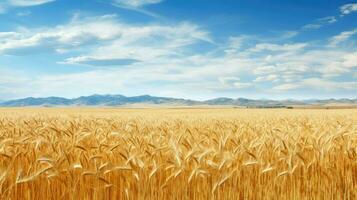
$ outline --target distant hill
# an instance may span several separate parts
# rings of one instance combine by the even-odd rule
[[[310,100],[258,100],[242,98],[232,99],[234,98],[219,98],[203,101],[199,101],[186,99],[163,97],[159,97],[147,95],[129,97],[121,95],[96,95],[86,96],[70,99],[59,97],[54,97],[38,98],[28,97],[28,98],[12,100],[0,102],[0,106],[5,107],[15,107],[38,106],[48,107],[63,106],[117,106],[140,105],[151,105],[186,106],[204,105],[213,106],[233,106],[256,107],[286,107],[294,105],[297,106],[335,105],[333,104],[352,105],[357,105],[357,99],[332,99],[320,100],[316,99]]]
[[[93,95],[89,96],[82,96],[78,98],[69,99],[58,97],[34,98],[32,97],[1,102],[0,101],[0,106],[9,107],[39,106],[120,106],[134,104],[153,104],[178,105],[195,105],[200,104],[200,102],[191,100],[179,99],[176,98],[158,97],[147,95],[128,97],[121,95]]]
[[[302,101],[286,100],[279,101],[275,100],[258,100],[242,98],[235,99],[229,98],[218,98],[206,101],[202,103],[209,105],[233,105],[242,106],[261,107],[276,107],[280,106],[299,105],[306,105],[306,103]]]

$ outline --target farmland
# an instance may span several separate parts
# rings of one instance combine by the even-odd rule
[[[227,108],[205,109],[125,109],[103,108],[4,108],[0,110],[0,199],[357,199],[357,109],[324,110],[320,109],[289,110],[285,109],[231,109]]]

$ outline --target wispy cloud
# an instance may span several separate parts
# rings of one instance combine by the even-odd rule
[[[336,23],[337,21],[336,17],[334,16],[329,16],[327,17],[326,17],[318,19],[313,23],[308,24],[304,26],[303,27],[304,30],[314,29],[318,29],[324,26]]]
[[[16,7],[26,7],[37,6],[48,3],[56,1],[54,0],[5,0],[2,2],[0,2],[0,13],[4,13],[9,9]]]
[[[311,89],[323,90],[327,91],[346,90],[354,90],[357,86],[357,81],[343,82],[334,81],[322,78],[308,78],[302,80],[298,82],[292,83],[282,84],[274,87],[273,89],[275,90],[282,91],[291,90],[306,89],[307,87]]]
[[[338,16],[329,16],[321,18],[315,20],[314,22],[305,25],[300,29],[305,30],[310,30],[319,29],[325,26],[333,24],[337,22],[338,20]],[[340,12],[340,17],[350,14],[354,12],[357,12],[357,3],[350,3],[352,4],[347,4],[343,5],[339,8]]]
[[[273,90],[281,90],[279,91],[284,90],[282,91],[287,90],[291,90],[296,89],[302,86],[298,85],[300,84],[286,83],[284,84],[278,85],[274,87],[273,86]]]
[[[342,64],[346,67],[349,68],[357,67],[357,52],[353,52],[348,54],[347,53],[344,57],[344,60]]]
[[[164,0],[113,0],[113,4],[114,3],[127,6],[134,7],[141,7],[146,5],[155,4],[162,2]]]
[[[304,49],[307,45],[306,43],[302,43],[286,44],[281,44],[283,45],[278,44],[264,43],[258,43],[260,44],[256,44],[254,48],[252,48],[249,50],[253,52],[270,51],[296,51]]]
[[[344,31],[337,35],[332,37],[329,41],[330,41],[329,45],[331,46],[335,46],[347,40],[353,36],[353,35],[357,34],[357,29],[354,29],[350,31]]]
[[[252,82],[276,82],[280,81],[279,76],[276,74],[270,74],[266,76],[259,76]]]
[[[22,7],[35,6],[48,3],[55,1],[56,0],[7,0],[7,1],[9,5]]]
[[[150,11],[144,8],[147,5],[157,4],[160,3],[165,0],[113,0],[109,3],[112,5],[116,7],[124,9],[129,10],[143,14],[157,19],[164,19],[164,17],[156,13]],[[107,3],[107,1],[105,2],[102,3]]]
[[[241,82],[239,77],[219,77],[218,79],[222,85],[224,89],[239,89],[248,88],[252,86],[253,86],[253,84],[249,82]]]
[[[289,30],[291,31],[284,31],[282,35],[280,37],[283,39],[289,39],[294,37],[298,35],[299,33],[299,31],[293,31]]]
[[[341,15],[342,16],[350,14],[354,12],[357,12],[357,3],[353,3],[349,4],[346,4],[340,7],[340,11]]]
[[[2,37],[2,44],[0,47],[0,54],[15,55],[21,55],[47,52],[45,53],[65,53],[72,52],[85,47],[86,51],[80,55],[68,58],[63,62],[69,64],[104,65],[126,65],[141,61],[149,61],[156,58],[163,57],[171,57],[183,55],[185,47],[200,42],[212,42],[209,33],[198,26],[189,22],[185,22],[169,25],[132,25],[122,22],[114,15],[104,15],[106,16],[83,18],[82,19],[74,18],[70,23],[51,28],[31,29],[22,29],[17,32],[0,32],[0,37]]]

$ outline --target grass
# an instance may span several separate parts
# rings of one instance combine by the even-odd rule
[[[335,110],[235,109],[94,109],[87,108],[56,109],[0,109],[0,199],[357,199],[357,109]]]

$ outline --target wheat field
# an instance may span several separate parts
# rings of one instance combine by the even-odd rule
[[[8,109],[3,107],[0,111],[0,199],[169,199],[357,199],[357,109],[335,110],[236,109],[159,109],[61,108]]]

